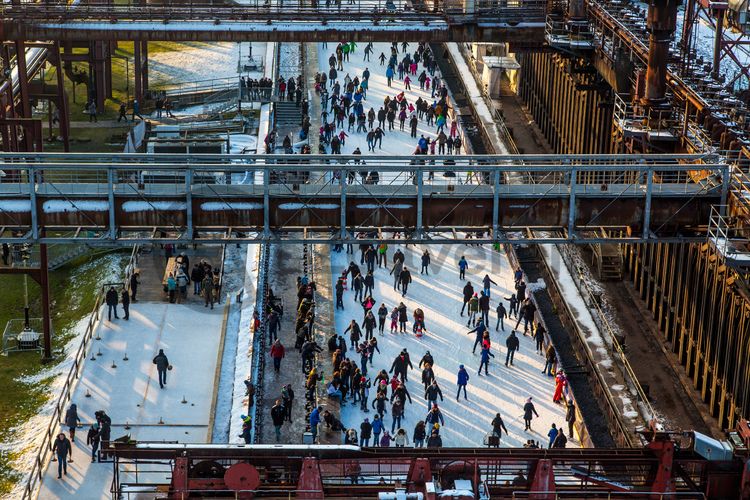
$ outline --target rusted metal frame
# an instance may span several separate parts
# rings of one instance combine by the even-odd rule
[[[706,269],[706,291],[704,295],[708,300],[704,305],[706,312],[702,318],[704,323],[703,328],[703,341],[701,347],[701,353],[700,357],[703,362],[700,389],[703,400],[708,402],[712,400],[708,395],[714,377],[713,368],[713,359],[715,348],[714,344],[715,340],[715,330],[717,322],[717,305],[721,299],[720,294],[717,272],[720,263],[719,258],[710,245],[706,255],[707,264]],[[714,408],[712,404],[709,407],[710,412],[714,415]]]
[[[343,181],[346,177],[346,172],[343,170],[339,170],[340,188],[340,238],[343,240],[347,235],[346,215],[347,211],[347,196],[346,189],[347,183]]]
[[[64,72],[61,59],[62,57],[60,43],[56,42],[54,45],[54,50],[56,57],[53,63],[55,66],[57,90],[57,106],[59,113],[59,123],[60,133],[63,139],[63,145],[65,153],[70,151],[70,116],[64,82]]]
[[[704,398],[703,384],[704,374],[704,366],[706,362],[704,355],[705,346],[707,342],[706,321],[707,311],[710,306],[710,302],[711,298],[709,294],[710,274],[711,268],[709,259],[710,251],[707,244],[700,252],[701,269],[700,276],[701,281],[700,294],[697,298],[699,309],[696,322],[697,336],[694,347],[695,351],[693,366],[694,373],[693,378],[694,386],[702,393],[700,397]],[[685,292],[690,293],[690,289]]]
[[[279,230],[283,230],[287,223],[293,219],[297,214],[306,209],[310,203],[310,200],[305,200],[287,184],[281,184],[291,195],[296,197],[299,202],[301,203],[302,207],[294,211],[278,228]],[[311,199],[314,199],[324,188],[330,184],[333,185],[333,176],[330,181],[327,181],[321,185],[317,192],[312,195]],[[325,226],[327,226],[324,220],[313,211],[312,215]],[[343,178],[341,182],[344,182]]]
[[[377,204],[391,216],[405,231],[409,228],[402,222],[400,217],[396,216],[386,205],[389,201],[397,195],[397,193],[392,194],[385,199],[384,201],[380,202],[377,196],[374,195],[367,187],[364,183],[360,182],[359,185],[368,194],[373,197]],[[373,212],[359,224],[360,227],[364,226],[374,215],[376,211],[371,211]],[[394,184],[397,179],[390,180],[389,186]],[[405,183],[409,181],[410,177],[404,181],[401,187],[405,186]]]
[[[728,317],[725,325],[726,337],[721,337],[724,339],[723,346],[721,369],[721,396],[719,402],[719,421],[732,423],[734,402],[739,388],[734,382],[732,375],[737,369],[740,362],[737,358],[741,351],[737,348],[741,347],[737,340],[739,333],[743,303],[742,298],[736,295],[729,285],[725,284],[725,291],[729,296],[729,303],[727,309]]]

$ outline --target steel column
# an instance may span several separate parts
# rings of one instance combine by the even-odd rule
[[[576,184],[577,171],[574,167],[570,173],[570,179],[569,186],[570,192],[569,196],[568,219],[568,239],[575,239],[575,229],[576,207],[576,194],[575,196]]]
[[[141,112],[143,112],[143,96],[144,94],[142,84],[142,64],[141,45],[140,41],[137,40],[133,42],[134,46],[134,99],[141,105]]]
[[[43,359],[47,361],[52,359],[51,318],[50,298],[49,289],[47,244],[40,244],[40,257],[39,284],[41,288],[42,302],[43,339],[43,346],[44,352]]]
[[[499,230],[499,220],[500,180],[501,174],[499,171],[495,171],[493,177],[493,220],[492,224],[493,234],[493,239],[497,239]]]
[[[671,38],[676,28],[676,21],[678,0],[654,0],[649,5],[647,20],[647,26],[650,33],[649,40],[648,63],[646,77],[646,86],[643,103],[647,105],[658,105],[664,102],[668,69],[669,49]]]
[[[35,242],[39,236],[38,209],[36,195],[36,171],[33,167],[28,169],[29,194],[31,214],[31,228],[32,238]]]
[[[263,181],[264,185],[263,190],[263,241],[269,241],[271,233],[270,226],[270,172],[268,169],[264,169],[263,174]]]
[[[115,212],[115,198],[114,194],[115,182],[115,171],[111,168],[107,170],[108,190],[108,195],[109,211],[108,215],[109,221],[109,236],[112,241],[115,241],[117,237],[117,232]]]
[[[346,192],[347,172],[343,170],[339,170],[340,190],[340,236],[342,240],[346,239],[347,235],[346,220],[346,214],[347,210],[346,205]]]
[[[651,201],[653,182],[654,173],[650,170],[644,173],[647,176],[646,181],[646,193],[644,213],[643,228],[643,237],[646,238],[648,237],[650,231],[651,209]]]
[[[720,70],[721,56],[723,37],[723,31],[725,11],[724,9],[714,9],[714,15],[716,19],[716,24],[714,36],[713,59],[712,71],[711,74],[714,79],[718,79],[720,75]]]
[[[62,63],[62,59],[60,43],[56,41],[54,48],[56,57],[54,62],[56,71],[56,78],[58,97],[56,104],[58,109],[60,134],[62,135],[64,151],[70,152],[70,136],[69,131],[70,121],[70,117],[67,99],[67,95],[65,91],[64,80],[64,71]]]
[[[420,168],[415,171],[417,190],[417,214],[415,232],[418,239],[422,239],[423,235],[423,172],[421,168]]]
[[[186,169],[185,172],[186,213],[186,219],[187,233],[188,237],[192,239],[193,235],[193,202],[192,195],[193,173],[192,169]]]

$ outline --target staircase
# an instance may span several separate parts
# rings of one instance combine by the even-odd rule
[[[281,130],[283,128],[295,127],[299,125],[302,118],[301,111],[301,107],[297,107],[293,101],[280,101],[275,104],[275,122],[277,129]]]
[[[621,252],[620,245],[616,244],[592,244],[593,255],[593,259],[598,275],[598,279],[602,281],[622,281],[622,272],[623,260]]]
[[[56,256],[48,261],[48,270],[56,270],[63,266],[72,260],[90,251],[90,247],[87,245],[82,245],[74,245],[66,251]]]

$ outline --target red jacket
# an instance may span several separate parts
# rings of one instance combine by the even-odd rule
[[[270,354],[272,358],[283,358],[285,355],[285,348],[280,344],[273,344],[271,348]]]

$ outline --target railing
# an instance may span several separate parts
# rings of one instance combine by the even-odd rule
[[[80,374],[81,369],[86,358],[88,348],[92,341],[93,334],[99,319],[100,308],[104,294],[103,289],[97,295],[93,309],[91,313],[79,347],[76,353],[57,402],[54,408],[42,442],[36,455],[23,493],[23,500],[32,500],[36,495],[36,491],[40,486],[46,468],[52,454],[52,444],[63,416],[65,407],[72,397],[72,389]]]
[[[137,21],[146,21],[164,24],[175,21],[239,22],[257,21],[259,17],[305,21],[321,21],[317,18],[307,19],[301,16],[312,14],[329,18],[397,17],[401,20],[425,21],[426,19],[447,18],[458,20],[465,18],[488,18],[522,22],[544,21],[547,2],[540,0],[485,0],[474,3],[468,10],[463,0],[355,0],[354,4],[334,3],[327,4],[320,0],[308,4],[298,0],[260,0],[240,6],[225,6],[209,4],[205,2],[182,2],[179,6],[165,5],[143,5],[136,3],[114,4],[92,1],[77,6],[42,4],[4,4],[0,9],[0,14],[4,19],[28,22],[54,21],[60,23],[75,21],[94,21],[123,23]]]
[[[52,454],[52,444],[63,416],[65,407],[71,401],[73,387],[78,379],[86,357],[88,349],[92,342],[93,334],[99,321],[100,311],[105,294],[104,287],[97,294],[94,306],[88,320],[81,342],[74,357],[72,365],[68,372],[66,379],[52,413],[42,442],[36,455],[24,489],[23,500],[32,500],[36,497],[37,491],[41,484],[45,470]],[[129,289],[129,281],[130,275],[137,266],[139,245],[134,245],[129,262],[125,269],[126,275],[124,286]]]
[[[253,402],[251,429],[252,443],[259,443],[261,438],[260,429],[262,425],[264,413],[259,407],[263,400],[263,376],[265,372],[266,348],[266,326],[267,320],[266,293],[268,289],[268,279],[270,255],[270,244],[262,244],[259,253],[258,278],[258,286],[256,292],[256,310],[260,316],[260,327],[253,333],[253,353],[251,362],[254,391],[251,397]]]
[[[606,334],[612,345],[612,354],[616,355],[620,362],[619,366],[627,383],[631,386],[630,389],[635,391],[643,407],[637,405],[646,424],[652,420],[658,416],[651,405],[645,392],[631,366],[616,333],[606,315],[602,309],[599,301],[585,280],[581,278],[582,272],[577,267],[571,254],[572,250],[569,245],[556,245],[580,294],[590,311],[597,313],[592,316],[601,334]]]
[[[232,88],[238,88],[240,80],[239,76],[234,76],[214,79],[200,80],[185,82],[154,87],[154,90],[166,91],[166,96],[172,98],[180,95],[207,92],[215,92]]]

